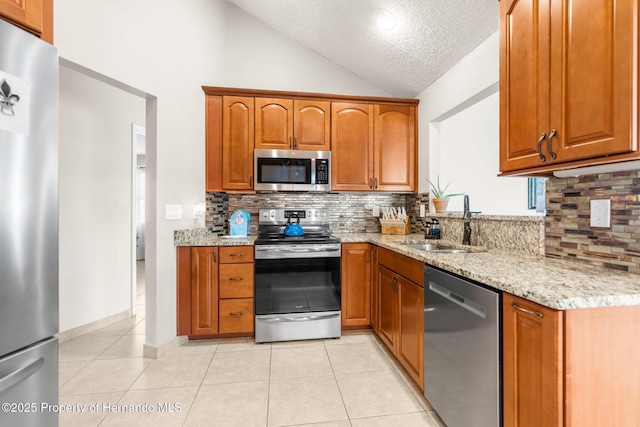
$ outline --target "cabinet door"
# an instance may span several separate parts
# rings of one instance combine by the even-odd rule
[[[304,100],[294,100],[294,121],[293,144],[293,149],[326,151],[330,150],[330,102],[326,101]]]
[[[224,96],[223,101],[223,146],[222,150],[223,158],[223,188],[227,190],[251,190],[253,186],[253,161],[254,139],[254,99],[249,97],[240,97]]]
[[[192,320],[191,335],[218,334],[218,247],[191,247],[191,304]]]
[[[375,105],[374,110],[375,122],[374,133],[375,137],[374,150],[375,167],[374,172],[374,189],[381,191],[392,191],[411,192],[415,191],[416,173],[416,126],[415,122],[416,108],[411,106],[393,105]]]
[[[516,297],[505,293],[503,297],[503,385],[504,427],[557,426],[563,425],[563,354],[562,313]]]
[[[400,306],[399,321],[399,337],[397,357],[417,384],[422,388],[424,383],[424,359],[423,355],[424,349],[424,289],[400,276],[398,281]]]
[[[39,36],[42,32],[43,28],[43,1],[46,2],[51,0],[0,0],[0,15],[18,25]]]
[[[332,181],[332,190],[340,191],[355,190],[372,191],[373,185],[373,105],[369,104],[332,102],[331,139],[332,163],[331,167]]]
[[[371,273],[372,283],[371,290],[372,288],[371,305],[371,327],[377,334],[379,330],[379,303],[380,299],[379,294],[379,286],[378,279],[379,281],[378,268],[378,247],[374,245],[371,245]]]
[[[636,76],[634,69],[637,58],[637,24],[638,18],[637,1],[631,0],[605,1],[580,1],[556,0],[552,11],[551,78],[551,120],[548,132],[557,131],[551,144],[558,162],[624,153],[637,149],[637,141],[633,134],[637,111],[633,108],[637,98]]]
[[[205,172],[206,178],[205,187],[207,192],[216,192],[223,191],[223,98],[220,96],[206,96],[205,124]]]
[[[370,326],[371,300],[371,256],[370,245],[366,243],[342,244],[342,327],[355,326]]]
[[[538,151],[547,153],[543,155],[547,163],[552,160],[548,154],[546,145],[549,131],[549,70],[550,48],[550,1],[535,1],[501,0],[500,6],[500,168],[503,172],[544,165]],[[541,134],[545,133],[544,139],[538,144]]]
[[[293,100],[289,99],[263,98],[255,98],[255,123],[256,127],[255,138],[255,148],[262,149],[293,149]]]
[[[395,273],[383,266],[379,265],[378,268],[379,304],[380,304],[379,311],[380,315],[379,320],[379,336],[391,351],[395,354],[398,337],[398,310],[399,304],[398,277]]]

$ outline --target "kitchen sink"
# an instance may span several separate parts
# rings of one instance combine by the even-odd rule
[[[471,251],[459,248],[451,246],[446,245],[442,245],[427,243],[402,243],[402,245],[410,248],[419,250],[430,253],[452,254],[459,253],[467,253]]]

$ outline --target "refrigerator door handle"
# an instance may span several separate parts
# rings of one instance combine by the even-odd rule
[[[44,366],[44,357],[40,357],[33,362],[14,371],[0,378],[0,393],[1,393],[26,380],[27,378],[35,373]]]

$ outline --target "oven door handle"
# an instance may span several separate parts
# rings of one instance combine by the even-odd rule
[[[338,248],[308,248],[292,249],[294,248],[288,249],[283,249],[263,248],[257,247],[255,251],[262,252],[269,252],[274,253],[272,252],[287,253],[303,253],[326,252],[335,252],[341,250]]]
[[[299,322],[308,321],[321,320],[333,318],[337,317],[341,314],[337,313],[332,313],[334,314],[315,316],[293,317],[281,317],[262,319],[258,319],[259,321],[264,322],[272,323],[291,322]]]

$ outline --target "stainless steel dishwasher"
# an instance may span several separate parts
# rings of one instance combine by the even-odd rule
[[[501,371],[500,296],[499,292],[478,285],[454,275],[425,265],[424,324],[424,395],[448,427],[501,427]]]

